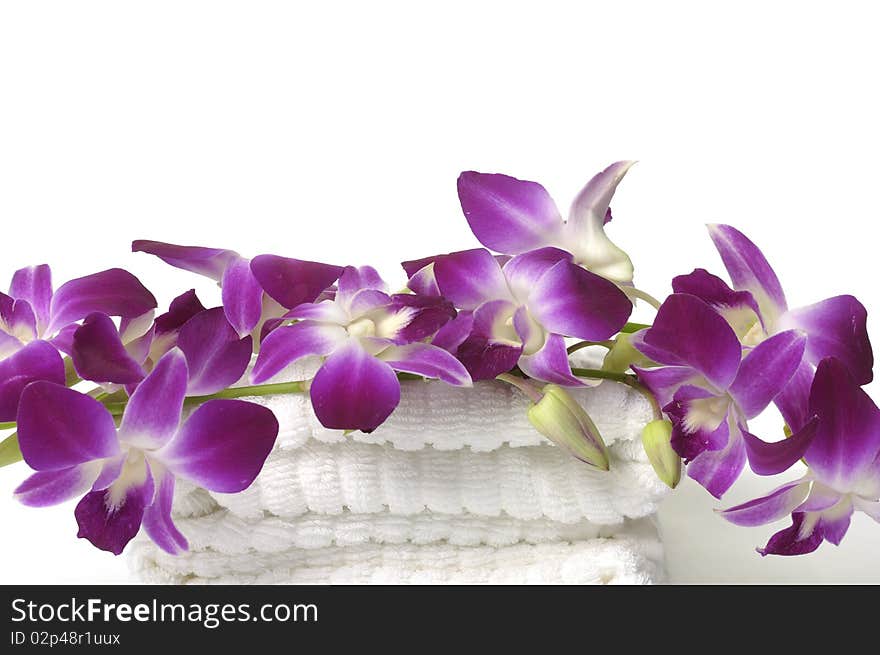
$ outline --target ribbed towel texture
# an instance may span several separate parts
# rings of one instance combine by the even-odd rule
[[[329,430],[319,424],[304,393],[251,399],[272,408],[281,423],[278,442],[259,477],[245,493],[214,494],[179,483],[173,512],[178,526],[191,543],[189,553],[170,557],[143,538],[132,544],[131,563],[144,581],[186,583],[646,583],[663,578],[662,549],[652,517],[667,489],[656,477],[640,446],[640,430],[651,417],[647,403],[635,392],[613,383],[571,391],[594,419],[611,451],[611,471],[602,473],[578,461],[540,436],[526,419],[527,400],[502,383],[480,382],[470,389],[457,389],[439,382],[403,381],[401,404],[389,420],[370,435]]]

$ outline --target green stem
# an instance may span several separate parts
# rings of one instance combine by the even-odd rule
[[[14,433],[0,443],[0,467],[6,466],[17,462],[23,459],[19,446],[17,433]]]
[[[592,346],[599,346],[610,350],[614,345],[614,340],[606,340],[604,341],[582,341],[574,344],[568,347],[567,351],[569,355],[581,349]]]
[[[654,307],[655,309],[659,309],[662,303],[647,292],[633,287],[623,287],[624,293],[629,297],[643,300]]]
[[[507,383],[517,388],[533,402],[537,403],[543,398],[543,394],[532,384],[528,380],[509,373],[497,375],[496,379]]]
[[[304,393],[307,389],[308,383],[300,381],[292,382],[277,383],[229,388],[211,395],[193,396],[185,398],[184,405],[189,406],[199,405],[214,399],[230,399],[291,393]],[[110,413],[117,416],[123,413],[127,402],[122,401],[103,402]]]
[[[12,429],[16,427],[16,422],[4,422],[0,423],[0,430]]]
[[[628,322],[621,328],[620,332],[623,333],[631,334],[641,330],[646,329],[651,327],[651,325],[639,323],[632,322]]]
[[[613,372],[594,369],[573,368],[572,372],[576,377],[580,377],[596,379],[607,379],[627,385],[641,393],[646,399],[650,403],[655,420],[662,420],[663,416],[660,406],[653,394],[643,385],[638,380],[634,375]]]

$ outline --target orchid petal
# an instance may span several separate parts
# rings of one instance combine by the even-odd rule
[[[674,425],[671,444],[676,453],[689,463],[706,450],[716,451],[725,448],[729,441],[730,431],[728,420],[729,412],[729,403],[726,397],[716,395],[710,391],[696,386],[683,386],[676,392],[672,401],[663,408],[664,413],[671,419]]]
[[[734,291],[720,278],[703,269],[695,269],[691,274],[674,277],[672,283],[673,293],[684,293],[696,296],[710,305],[725,318],[738,336],[743,339],[754,326],[760,323],[760,309],[749,291]]]
[[[778,487],[767,495],[730,508],[719,512],[721,516],[733,524],[745,527],[753,527],[773,522],[788,515],[803,502],[809,492],[810,486],[809,481],[797,480]]]
[[[472,249],[441,256],[434,264],[434,274],[442,295],[459,308],[465,310],[473,310],[485,301],[498,299],[513,300],[501,267],[496,260],[488,251],[481,249]]]
[[[119,438],[133,446],[145,450],[150,450],[161,447],[174,435],[179,425],[187,384],[187,366],[185,356],[180,350],[174,349],[162,357],[151,372],[137,387],[126,406],[119,430]]]
[[[31,383],[38,380],[43,380],[63,385],[65,381],[64,365],[61,356],[53,346],[43,341],[33,341],[0,362],[0,421],[15,421],[21,395],[24,389]]]
[[[805,336],[799,330],[791,330],[774,335],[760,343],[743,359],[736,377],[729,390],[746,417],[750,419],[760,414],[781,391],[797,370],[802,361],[806,342]]]
[[[783,290],[775,273],[758,247],[743,234],[731,226],[715,224],[708,226],[710,236],[718,251],[736,289],[749,291],[759,306],[762,320],[766,325],[773,325],[780,315],[786,311],[787,304]]]
[[[311,321],[303,321],[293,325],[280,327],[271,332],[263,341],[251,376],[254,383],[259,384],[275,376],[290,364],[304,357],[312,355],[326,356],[346,341],[348,335],[343,327],[330,324],[323,324]]]
[[[231,250],[193,246],[185,246],[146,240],[137,240],[132,243],[132,252],[144,252],[158,257],[172,266],[206,276],[219,282],[222,278],[226,268],[233,259],[239,258],[239,254]]]
[[[625,324],[633,309],[632,304],[623,292],[613,283],[564,259],[545,272],[532,288],[528,301],[529,313],[549,331],[566,336],[589,340],[604,340],[616,334]]]
[[[424,340],[432,336],[444,325],[456,316],[456,311],[452,304],[442,297],[434,296],[425,296],[414,294],[396,294],[391,297],[391,303],[388,310],[393,316],[403,313],[409,314],[408,322],[396,331],[394,338],[398,343],[410,343]]]
[[[430,378],[437,378],[451,385],[462,386],[471,386],[471,379],[465,368],[455,357],[445,350],[433,345],[422,343],[410,343],[405,345],[393,345],[381,352],[378,358],[396,370],[419,375]]]
[[[307,302],[312,302],[338,279],[343,271],[342,267],[329,265],[321,263],[271,255],[260,255],[251,260],[250,266],[254,276],[266,293],[284,307],[289,309]]]
[[[826,358],[819,363],[810,394],[810,408],[818,417],[819,421],[816,436],[806,453],[805,458],[811,470],[825,484],[841,491],[849,490],[858,483],[876,460],[880,451],[880,411],[868,395],[859,386],[843,363],[833,358]]]
[[[142,521],[143,527],[148,536],[163,550],[173,555],[177,555],[188,550],[188,542],[174,524],[171,515],[174,487],[174,476],[164,471],[162,475],[156,482],[156,494],[153,503],[145,509]]]
[[[604,232],[604,225],[610,219],[609,204],[620,181],[635,162],[629,161],[620,161],[609,166],[590,180],[573,201],[565,229],[565,241],[577,257],[577,261],[598,275],[619,282],[630,282],[633,276],[633,265],[627,254],[613,243]]]
[[[516,297],[523,301],[529,297],[530,293],[541,277],[560,261],[572,262],[573,258],[571,254],[563,250],[553,247],[546,247],[520,254],[510,259],[503,267],[503,271],[510,287]]]
[[[50,311],[51,319],[45,333],[50,336],[67,325],[81,319],[94,312],[100,312],[109,316],[132,317],[139,316],[155,308],[157,304],[154,297],[135,276],[125,270],[116,268],[72,280],[62,285],[55,293],[52,299]]]
[[[100,462],[89,462],[59,470],[36,472],[15,489],[14,497],[25,506],[34,507],[44,507],[56,505],[81,495],[88,491],[100,471],[101,466]]]
[[[38,330],[37,319],[33,309],[27,300],[14,298],[0,292],[0,333],[12,339],[11,343],[12,347],[7,346],[4,350],[11,353],[20,348],[22,344],[38,338]]]
[[[775,397],[773,402],[777,406],[790,430],[797,431],[807,423],[811,417],[809,406],[809,396],[814,374],[813,366],[806,362],[802,362],[792,377],[780,393]]]
[[[864,513],[880,524],[880,502],[876,501],[868,501],[859,497],[855,497],[853,501],[855,509]]]
[[[806,554],[815,551],[823,541],[823,536],[821,532],[813,527],[805,534],[807,526],[804,525],[805,513],[795,512],[792,516],[792,525],[778,532],[772,536],[765,547],[756,550],[763,556],[773,554],[787,556]]]
[[[409,276],[407,287],[415,293],[424,296],[440,296],[441,294],[434,272],[433,262],[419,269]]]
[[[173,439],[154,456],[176,475],[212,491],[227,493],[236,493],[247,488],[257,476],[274,444],[279,428],[278,422],[271,410],[259,405],[241,400],[215,399],[202,404],[185,422]]]
[[[699,483],[716,498],[720,498],[732,485],[742,472],[746,461],[746,454],[744,444],[739,429],[730,429],[730,436],[726,447],[721,450],[705,450],[691,462],[687,468],[688,475]]]
[[[815,304],[788,311],[780,320],[780,324],[786,327],[799,328],[807,333],[806,358],[816,366],[824,357],[832,356],[844,363],[859,384],[868,384],[873,378],[873,354],[866,327],[867,313],[865,307],[854,297],[847,294],[827,299]]]
[[[151,501],[154,493],[154,485],[149,468],[141,458],[133,473],[133,479],[121,478],[105,490],[95,490],[85,495],[76,507],[74,512],[79,528],[77,536],[88,540],[99,549],[108,551],[117,555],[121,553],[127,544],[139,531],[145,508]]]
[[[348,317],[344,309],[336,302],[329,300],[316,303],[304,303],[293,308],[284,315],[285,319],[307,320],[344,325],[348,322]]]
[[[36,318],[37,331],[41,333],[47,327],[50,317],[50,305],[53,293],[50,267],[44,264],[17,270],[13,275],[9,295],[18,300],[25,300],[33,310]]]
[[[188,395],[208,395],[229,387],[241,378],[249,364],[252,352],[252,339],[250,335],[241,339],[226,319],[223,308],[219,307],[202,312],[191,319],[180,329],[177,344],[185,355],[189,377],[187,391]]]
[[[545,382],[569,386],[583,386],[583,382],[572,374],[565,341],[559,334],[548,334],[543,347],[533,354],[521,356],[518,363],[523,372],[530,377]]]
[[[338,289],[335,300],[347,309],[356,295],[363,290],[370,290],[383,292],[387,291],[386,285],[378,273],[373,267],[367,266],[358,267],[346,266],[338,280]]]
[[[492,342],[485,337],[477,334],[472,334],[457,348],[456,357],[463,363],[473,381],[493,379],[500,374],[508,372],[516,366],[522,354],[522,346],[505,343]]]
[[[30,383],[22,392],[17,424],[19,444],[24,459],[33,470],[40,471],[57,471],[95,460],[114,456],[120,452],[113,418],[103,405],[90,397],[55,383],[44,381]]]
[[[739,367],[741,356],[740,342],[723,317],[703,301],[689,294],[673,294],[667,298],[659,310],[652,327],[635,335],[632,340],[634,347],[652,360],[663,364],[691,367],[720,389],[726,389],[733,382]]]
[[[477,336],[485,337],[489,342],[520,346],[521,341],[513,323],[514,315],[518,310],[514,304],[507,300],[493,300],[480,305],[473,313],[473,328],[472,333]]]
[[[155,323],[157,335],[160,335],[179,330],[188,320],[206,310],[198,298],[194,289],[191,289],[175,298],[170,304],[168,312],[159,316],[155,319]]]
[[[94,313],[86,317],[82,324],[74,333],[71,354],[75,369],[81,378],[101,383],[132,384],[140,381],[146,374],[140,363],[131,357],[121,339],[113,321],[106,314]]]
[[[250,263],[246,259],[239,257],[231,260],[225,269],[221,283],[223,307],[228,320],[241,338],[247,336],[259,322],[262,314],[262,307],[263,289],[251,271]]]
[[[485,174],[472,171],[462,172],[458,180],[458,193],[464,215],[477,239],[486,247],[501,253],[516,254],[556,241],[562,226],[562,218],[553,200],[541,184],[498,174]]]
[[[788,469],[803,457],[816,435],[817,422],[815,419],[805,425],[801,430],[789,437],[780,441],[769,443],[757,438],[746,430],[742,430],[749,463],[752,471],[759,475],[776,475]]]
[[[351,339],[328,358],[315,376],[310,391],[312,403],[316,415],[323,426],[332,429],[360,430],[366,432],[372,431],[385,420],[399,403],[400,395],[400,386],[392,367],[367,353],[356,339]]]
[[[474,317],[472,312],[462,311],[454,318],[438,330],[431,342],[434,345],[455,354],[461,344],[471,335],[474,325]]]
[[[347,305],[348,312],[351,319],[355,319],[380,308],[385,308],[391,305],[391,297],[383,291],[372,289],[362,289],[354,294],[350,299]]]
[[[821,512],[817,528],[822,534],[823,538],[827,541],[835,545],[839,545],[848,530],[853,512],[853,504],[849,497],[844,497],[835,505],[828,509]]]

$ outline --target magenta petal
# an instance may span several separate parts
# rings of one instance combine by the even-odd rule
[[[76,507],[74,512],[79,528],[77,536],[86,539],[98,548],[119,555],[128,543],[139,531],[145,507],[153,494],[153,483],[149,478],[143,485],[133,485],[123,492],[122,498],[112,501],[114,493],[111,489],[92,491],[85,495]]]
[[[33,309],[26,299],[15,299],[0,292],[0,334],[11,337],[12,341],[12,347],[5,347],[1,350],[6,353],[12,352],[21,347],[21,343],[30,341],[39,337],[37,319]]]
[[[736,377],[729,390],[746,417],[750,419],[761,413],[786,385],[801,364],[807,339],[798,330],[790,330],[775,335],[763,341],[743,359]]]
[[[853,512],[853,504],[849,498],[843,498],[836,505],[822,512],[816,529],[820,532],[825,540],[835,545],[839,545],[843,539],[848,530]]]
[[[580,386],[584,383],[572,374],[564,339],[558,334],[549,334],[542,348],[533,354],[521,356],[518,363],[523,372],[530,377],[545,382],[571,386]]]
[[[26,300],[34,312],[38,328],[40,332],[48,326],[50,315],[50,305],[53,293],[50,267],[44,264],[20,269],[13,274],[9,295],[16,299]]]
[[[434,274],[442,295],[460,309],[473,310],[485,301],[502,299],[513,300],[501,267],[494,257],[487,251],[481,248],[452,253],[438,258],[434,265]]]
[[[333,429],[360,430],[369,433],[380,425],[396,407],[400,398],[400,386],[396,375],[390,366],[367,353],[356,339],[351,339],[330,356],[315,376],[310,392],[314,411],[323,426]]]
[[[380,353],[379,358],[395,370],[419,375],[430,378],[437,378],[449,384],[459,386],[468,386],[472,383],[470,376],[465,368],[455,357],[445,350],[429,344],[421,343],[411,343],[406,345],[397,345],[389,347]]]
[[[236,493],[248,487],[259,473],[276,439],[279,427],[272,411],[260,405],[239,400],[215,399],[204,403],[189,417],[175,436],[156,456],[174,474],[212,491],[227,493]]]
[[[562,226],[562,218],[556,205],[543,186],[535,182],[525,181],[501,174],[485,174],[472,171],[462,172],[458,180],[458,193],[463,212],[475,236],[486,247],[501,253],[516,254],[556,241]]]
[[[156,335],[162,335],[179,330],[188,320],[206,310],[198,298],[194,289],[191,289],[175,298],[170,304],[168,312],[159,316],[155,319]]]
[[[260,255],[251,260],[251,270],[264,291],[285,308],[290,309],[305,302],[312,302],[338,279],[343,271],[342,267],[272,255]]]
[[[869,383],[873,378],[873,354],[866,327],[867,313],[865,307],[854,297],[847,294],[827,299],[812,305],[792,310],[786,313],[781,321],[785,326],[799,328],[807,333],[806,358],[815,365],[825,357],[833,356],[845,364],[858,383],[863,385]]]
[[[634,336],[632,342],[635,347],[650,359],[662,364],[691,367],[704,376],[719,389],[727,389],[734,379],[739,367],[741,356],[741,348],[739,340],[724,318],[705,302],[690,294],[673,294],[667,298],[659,310],[652,327]]]
[[[739,429],[729,430],[730,434],[727,446],[721,450],[706,450],[697,457],[688,465],[687,470],[688,475],[699,483],[716,498],[720,498],[732,485],[742,472],[746,461],[745,447]]]
[[[703,269],[695,269],[691,274],[674,277],[672,283],[673,293],[684,293],[696,296],[709,304],[725,318],[739,334],[751,326],[747,323],[760,320],[761,316],[759,307],[749,291],[734,291],[720,278]]]
[[[477,334],[473,334],[463,341],[457,349],[456,356],[463,363],[473,381],[493,379],[500,374],[508,372],[516,366],[521,356],[523,349],[521,345],[516,345],[492,342],[485,337]]]
[[[771,324],[787,309],[786,299],[777,276],[758,247],[743,234],[730,225],[709,225],[709,232],[736,289],[750,291],[761,310],[762,319]]]
[[[262,308],[263,290],[259,283],[252,273],[248,260],[239,257],[233,259],[228,263],[221,282],[223,307],[227,318],[229,322],[241,337],[248,335],[259,322],[262,315]]]
[[[360,292],[366,290],[385,292],[387,287],[374,267],[366,266],[358,267],[346,266],[339,278],[336,299],[342,306],[348,307],[356,295]]]
[[[434,272],[433,261],[431,264],[417,270],[409,276],[407,287],[415,293],[425,296],[440,296],[441,294]],[[406,262],[403,264],[406,269]]]
[[[545,247],[517,255],[503,265],[503,271],[511,288],[519,298],[527,298],[541,277],[555,265],[561,261],[573,261],[572,255],[566,251],[553,247]]]
[[[452,304],[442,297],[413,294],[396,294],[391,297],[391,303],[387,311],[393,314],[403,311],[412,315],[409,321],[399,329],[394,339],[397,343],[409,343],[424,340],[432,336],[444,325],[456,316],[456,311]]]
[[[304,357],[312,355],[326,356],[346,341],[347,333],[341,326],[310,321],[303,321],[293,325],[280,327],[271,332],[263,341],[251,376],[254,383],[259,384],[273,377],[290,364]]]
[[[169,472],[164,472],[156,482],[156,492],[154,502],[144,510],[142,522],[145,532],[161,549],[173,555],[177,555],[188,550],[188,542],[174,524],[171,515],[175,479]]]
[[[51,320],[45,334],[51,335],[65,326],[77,321],[94,312],[104,313],[110,316],[133,317],[140,316],[153,309],[157,306],[155,298],[134,275],[125,270],[116,268],[72,280],[62,285],[55,293],[51,302]]]
[[[81,495],[88,491],[95,480],[101,467],[100,463],[94,462],[90,462],[59,470],[36,472],[15,489],[14,496],[18,501],[27,506],[34,507],[43,507],[56,505]]]
[[[788,469],[803,457],[816,435],[817,422],[815,419],[805,425],[801,430],[790,437],[777,442],[767,443],[743,429],[743,435],[749,463],[752,470],[759,475],[776,475]]]
[[[202,312],[191,319],[181,328],[177,342],[178,346],[185,355],[189,377],[187,391],[188,395],[206,395],[215,393],[230,386],[240,379],[249,364],[252,352],[252,339],[249,335],[241,339],[226,319],[223,308],[219,307]]]
[[[809,395],[814,375],[814,368],[808,363],[803,361],[792,377],[783,389],[774,399],[774,403],[780,411],[787,426],[793,431],[797,431],[807,423],[811,417],[809,406]]]
[[[846,491],[861,480],[880,454],[880,411],[868,395],[857,384],[844,364],[833,358],[826,358],[820,362],[814,380],[810,396],[810,410],[818,416],[819,421],[816,435],[805,457],[810,468],[822,482],[840,491]]]
[[[474,326],[474,317],[472,312],[462,311],[453,319],[440,328],[430,343],[455,354],[459,347],[470,335]]]
[[[569,215],[569,224],[578,231],[586,231],[591,227],[604,225],[612,219],[609,206],[618,185],[635,161],[619,161],[610,165],[592,178],[578,194],[572,204]]]
[[[349,318],[345,310],[337,303],[331,300],[324,300],[324,301],[312,303],[304,303],[293,308],[284,315],[283,319],[309,320],[327,323],[334,323],[340,325],[344,325],[349,322]]]
[[[651,392],[657,399],[661,406],[666,405],[672,401],[676,391],[684,385],[693,384],[698,376],[690,366],[667,366],[652,368],[642,368],[637,366],[633,368],[639,379]]]
[[[792,525],[778,532],[772,536],[765,547],[757,549],[762,556],[773,554],[787,556],[806,554],[814,551],[821,545],[823,538],[821,531],[815,528],[805,535],[801,535],[805,514],[796,511],[792,516],[793,521]]]
[[[690,462],[707,450],[716,451],[725,448],[729,442],[730,434],[728,419],[728,410],[724,410],[724,415],[711,420],[705,416],[707,403],[720,401],[711,391],[695,386],[683,386],[676,392],[672,401],[663,407],[663,411],[673,423],[673,431],[671,442],[673,448],[686,462]]]
[[[566,336],[589,340],[604,340],[616,334],[629,318],[633,308],[632,304],[623,292],[612,282],[568,261],[560,261],[547,271],[531,289],[528,301],[529,312],[549,331]]]
[[[782,485],[767,495],[730,508],[719,512],[722,517],[736,525],[747,527],[753,527],[773,522],[782,518],[789,514],[803,502],[807,495],[810,487],[809,482],[800,480]]]
[[[185,246],[146,240],[137,240],[132,243],[132,252],[144,252],[158,257],[172,266],[206,276],[219,282],[229,262],[240,256],[235,252],[230,250],[195,246]]]
[[[34,341],[21,348],[10,356],[0,361],[0,421],[15,421],[23,390],[32,382],[42,380],[64,385],[65,381],[64,363],[58,351],[50,344],[44,341]]]
[[[55,471],[95,460],[114,456],[120,451],[113,418],[103,405],[90,397],[52,382],[38,381],[29,385],[22,393],[17,423],[19,444],[24,459],[32,469],[39,471]]]
[[[101,383],[130,384],[138,382],[145,376],[145,372],[139,363],[131,357],[121,340],[114,322],[106,314],[94,313],[86,317],[82,324],[74,333],[71,352],[72,359],[77,372],[81,378]]]
[[[151,372],[137,387],[126,406],[119,432],[120,439],[135,447],[145,450],[158,448],[165,444],[175,433],[180,422],[183,403],[187,387],[187,367],[184,355],[180,350],[174,349],[162,357]]]

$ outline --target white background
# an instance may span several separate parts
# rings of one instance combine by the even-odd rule
[[[659,3],[447,2],[440,3],[96,2],[3,3],[0,13],[0,279],[27,264],[51,262],[57,282],[112,266],[128,267],[153,289],[162,304],[192,285],[216,303],[216,290],[198,278],[127,251],[134,237],[235,248],[247,256],[267,252],[344,264],[372,263],[399,284],[398,260],[476,246],[458,207],[454,181],[462,169],[507,173],[543,182],[563,208],[591,175],[618,158],[640,159],[618,191],[610,234],[636,261],[638,285],[660,296],[668,292],[671,277],[700,266],[723,272],[702,224],[728,221],[748,233],[773,262],[794,307],[840,293],[855,293],[872,311],[880,310],[876,279],[880,132],[876,69],[880,54],[870,3]],[[719,504],[694,484],[683,484],[662,510],[672,581],[880,582],[880,526],[858,515],[842,548],[824,545],[818,554],[797,559],[761,558],[752,550],[782,525],[735,529],[711,512]],[[27,473],[21,464],[0,471],[0,582],[124,582],[126,563],[77,539],[71,504],[47,510],[23,509],[10,501],[11,490]],[[753,496],[778,482],[746,475],[728,496],[731,504]],[[773,414],[753,425],[768,437],[781,426]],[[880,344],[876,320],[868,328]]]

